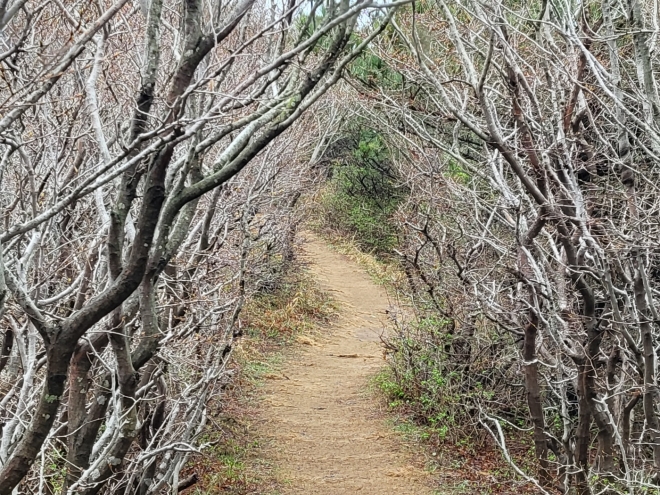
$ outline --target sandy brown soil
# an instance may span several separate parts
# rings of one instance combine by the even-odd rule
[[[305,254],[319,282],[339,303],[339,320],[318,337],[301,339],[301,349],[288,358],[280,373],[270,376],[264,387],[260,424],[257,428],[265,457],[276,466],[284,494],[333,495],[349,494],[372,495],[407,494],[423,495],[431,493],[426,472],[413,462],[398,438],[385,423],[376,400],[367,391],[369,379],[384,365],[379,336],[385,325],[388,302],[385,292],[375,285],[363,271],[345,257],[332,251],[317,239],[307,235]]]

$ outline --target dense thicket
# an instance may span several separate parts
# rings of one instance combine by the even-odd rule
[[[253,292],[272,288],[292,254],[292,240],[299,217],[295,203],[316,176],[309,165],[324,144],[323,117],[305,112],[340,78],[345,68],[384,27],[393,11],[386,4],[347,0],[266,2],[239,0],[226,2],[153,0],[105,2],[7,0],[0,2],[0,374],[0,493],[123,493],[127,494],[176,493],[196,481],[179,477],[190,453],[204,449],[199,436],[207,420],[206,403],[222,387],[242,305]],[[381,15],[378,27],[366,22],[370,9]]]
[[[489,432],[515,466],[506,445],[507,432],[523,425],[533,436],[537,469],[534,473],[516,467],[523,478],[532,479],[543,493],[643,493],[657,489],[660,478],[660,440],[657,353],[659,330],[658,194],[660,145],[660,108],[655,74],[657,69],[658,4],[642,0],[564,0],[543,2],[427,0],[399,12],[350,80],[354,96],[345,111],[357,113],[385,138],[398,182],[410,192],[390,219],[398,234],[397,254],[408,279],[407,288],[414,302],[416,321],[401,324],[399,337],[391,343],[398,394],[419,403],[427,421],[446,433],[470,420]]]

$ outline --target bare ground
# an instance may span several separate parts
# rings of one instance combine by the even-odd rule
[[[419,463],[415,463],[395,433],[385,424],[377,401],[367,391],[370,378],[384,365],[379,336],[385,325],[388,300],[383,290],[374,284],[365,273],[345,257],[332,251],[309,234],[303,251],[324,290],[330,291],[340,305],[338,321],[317,338],[301,338],[302,348],[289,357],[279,373],[270,376],[261,392],[262,396],[258,425],[253,425],[260,440],[261,454],[275,468],[283,494],[337,495],[342,494],[378,495],[397,494],[429,495],[428,475]]]

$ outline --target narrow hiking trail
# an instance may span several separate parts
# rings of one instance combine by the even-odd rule
[[[264,388],[259,435],[263,440],[264,455],[274,464],[283,487],[283,494],[333,495],[350,494],[371,495],[408,494],[423,495],[432,493],[427,484],[428,475],[421,466],[414,465],[394,432],[385,425],[376,400],[367,391],[369,379],[384,365],[379,337],[385,324],[388,301],[384,291],[375,285],[359,267],[342,255],[332,251],[316,238],[308,235],[304,248],[304,254],[321,286],[339,303],[339,318],[317,341],[311,339],[289,358],[282,368],[280,379],[268,380]]]

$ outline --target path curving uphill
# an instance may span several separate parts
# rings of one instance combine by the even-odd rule
[[[369,495],[409,494],[424,495],[432,493],[427,484],[428,475],[420,466],[413,465],[396,435],[384,424],[377,401],[366,392],[369,380],[384,364],[378,338],[384,326],[388,301],[383,290],[375,285],[359,267],[342,255],[332,251],[316,238],[308,234],[304,251],[313,272],[324,289],[329,291],[340,304],[338,321],[328,329],[329,335],[321,342],[311,341],[287,360],[283,368],[285,375],[282,380],[270,380],[264,387],[260,431],[266,456],[276,466],[283,485],[283,494],[332,495],[352,494]]]

